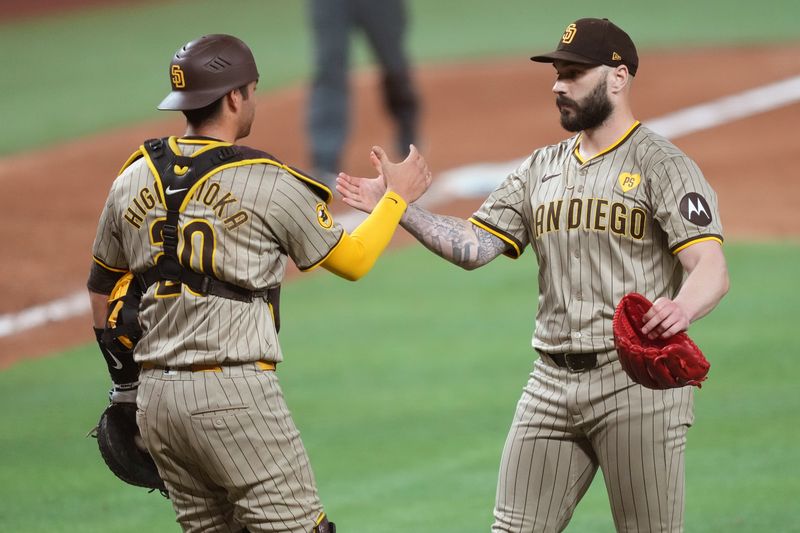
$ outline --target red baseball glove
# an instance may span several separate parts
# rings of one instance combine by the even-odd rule
[[[681,332],[667,339],[657,338],[652,340],[640,330],[644,323],[643,316],[653,305],[647,298],[637,293],[630,293],[621,299],[616,309],[613,319],[613,329],[615,342],[621,364],[631,379],[642,385],[652,389],[664,389],[694,385],[699,386],[706,378],[710,365],[701,351],[685,332]]]

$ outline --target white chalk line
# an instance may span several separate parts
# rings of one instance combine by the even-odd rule
[[[646,126],[668,138],[674,138],[712,128],[741,119],[780,108],[800,101],[800,75],[791,78],[683,109],[645,122]],[[488,195],[511,172],[521,164],[524,158],[494,163],[477,163],[442,172],[420,202],[428,206],[459,198],[473,198]],[[52,322],[57,322],[85,314],[91,311],[87,292],[83,290],[44,304],[35,306],[16,312],[0,315],[0,338],[8,336]],[[354,210],[337,215],[337,219],[347,230],[353,230],[366,216]]]

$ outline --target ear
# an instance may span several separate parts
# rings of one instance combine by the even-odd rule
[[[619,65],[609,72],[607,82],[609,89],[613,94],[617,94],[626,88],[629,83],[631,76],[626,65]]]
[[[241,108],[242,102],[242,96],[238,89],[233,89],[226,94],[225,98],[225,102],[229,109],[233,112],[237,112]]]

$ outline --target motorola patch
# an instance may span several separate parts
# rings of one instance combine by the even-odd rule
[[[690,222],[698,226],[708,226],[712,221],[711,210],[709,204],[703,196],[697,193],[692,192],[685,195],[681,200],[679,206],[679,211],[683,217]]]

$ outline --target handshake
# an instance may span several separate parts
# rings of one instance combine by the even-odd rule
[[[371,212],[378,202],[388,190],[400,195],[408,205],[420,198],[429,187],[432,181],[432,175],[424,158],[412,143],[408,156],[402,162],[396,163],[391,162],[383,149],[379,146],[373,146],[370,153],[370,159],[374,168],[378,171],[378,176],[372,178],[352,176],[343,172],[339,173],[336,182],[336,189],[342,196],[344,202],[354,208],[367,213]]]

